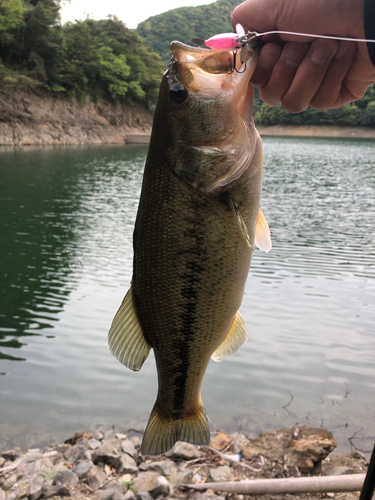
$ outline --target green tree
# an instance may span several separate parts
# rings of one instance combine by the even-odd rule
[[[0,36],[6,32],[13,29],[23,25],[23,6],[21,0],[0,0]]]

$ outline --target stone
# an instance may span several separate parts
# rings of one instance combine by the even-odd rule
[[[211,440],[209,446],[210,446],[220,451],[222,451],[225,447],[229,445],[230,441],[230,439],[228,435],[222,432],[218,432]]]
[[[88,441],[89,448],[92,450],[94,450],[100,447],[101,443],[100,441],[95,438],[93,438]]]
[[[329,453],[338,445],[329,430],[320,428],[314,428],[304,425],[280,429],[272,432],[267,432],[259,434],[256,438],[250,440],[241,452],[243,456],[250,459],[256,455],[265,455],[283,460],[285,456],[303,472],[311,472],[314,468],[315,464],[326,458]]]
[[[66,486],[62,485],[54,485],[56,486],[48,485],[44,485],[42,488],[42,493],[44,497],[45,498],[49,498],[55,496],[70,496],[70,492],[68,488]]]
[[[119,454],[121,451],[121,440],[114,439],[110,440],[108,440],[104,439],[101,443],[100,447],[99,448],[100,452],[106,454]]]
[[[104,431],[102,429],[98,429],[95,433],[94,438],[100,441],[102,441],[104,438]]]
[[[119,478],[119,483],[123,486],[125,487],[132,482],[133,478],[133,476],[131,474],[127,473],[128,474],[124,474],[123,476]]]
[[[5,500],[6,496],[6,494],[4,490],[2,489],[0,489],[0,500]]]
[[[147,470],[152,470],[161,472],[164,476],[168,477],[168,478],[177,473],[179,469],[178,468],[176,464],[172,460],[168,459],[156,462],[148,461],[149,462]]]
[[[187,469],[179,471],[172,473],[170,477],[170,482],[172,486],[177,486],[181,484],[191,484],[193,480],[193,473],[190,469]]]
[[[110,490],[97,490],[91,497],[92,499],[97,500],[112,500],[113,496],[114,496],[114,492]]]
[[[45,481],[43,476],[42,476],[38,474],[32,474],[29,478],[30,491],[30,495],[35,495],[39,491],[41,496],[41,489]]]
[[[33,463],[30,464],[34,469],[37,473],[46,475],[47,476],[52,474],[56,472],[55,468],[52,462],[49,458],[41,457],[43,458],[38,459]]]
[[[104,483],[107,479],[107,477],[105,473],[99,468],[95,466],[92,466],[89,470],[87,474],[86,479],[88,486],[93,490],[98,490]]]
[[[127,439],[123,439],[121,443],[121,447],[123,452],[126,453],[132,457],[134,457],[137,453],[137,451],[132,441],[131,441]]]
[[[19,475],[17,473],[13,473],[9,475],[3,483],[2,485],[2,489],[6,491],[10,490],[17,481],[19,479]]]
[[[79,481],[79,478],[77,474],[70,470],[59,471],[53,478],[52,481],[52,485],[57,485],[59,484],[64,485],[71,489],[76,487]]]
[[[130,455],[126,454],[122,454],[119,458],[119,464],[116,468],[118,473],[120,474],[131,473],[136,473],[140,472],[135,461]]]
[[[4,465],[6,461],[5,458],[1,457],[0,458],[0,468],[4,466],[2,465]]]
[[[226,465],[222,466],[220,466],[216,468],[210,468],[210,475],[212,479],[216,482],[226,481],[230,481],[233,477],[233,469],[230,467]]]
[[[240,454],[245,446],[249,443],[249,439],[242,433],[235,432],[229,435],[229,436],[232,442],[231,446],[229,447],[230,451],[236,454]]]
[[[118,438],[116,438],[116,434],[113,430],[109,430],[104,432],[104,440],[113,440]]]
[[[132,442],[136,449],[139,449],[141,444],[141,440],[138,436],[134,436],[130,438],[131,443]]]
[[[137,493],[135,498],[138,500],[153,500],[153,499],[149,492],[145,491],[144,491]]]
[[[160,495],[164,496],[168,495],[170,491],[170,487],[168,482],[166,478],[160,475],[156,472],[148,471],[139,474],[133,481],[133,485],[137,492],[137,493],[145,491],[149,492],[152,497],[156,498]]]
[[[186,460],[190,460],[198,458],[202,455],[201,454],[197,447],[189,443],[181,442],[177,442],[170,451],[165,454],[166,457],[171,458]]]
[[[204,493],[198,496],[197,496],[195,500],[225,500],[225,496],[217,495],[216,495],[212,493]]]
[[[94,466],[92,462],[86,460],[78,463],[72,470],[72,472],[76,474],[80,479],[86,477],[90,469]]]
[[[122,440],[120,441],[128,439],[126,434],[122,433],[116,433],[115,435],[117,439]]]
[[[64,454],[65,453],[71,448],[71,445],[67,444],[54,444],[56,445],[52,445],[53,449],[60,453]]]
[[[62,454],[67,462],[74,464],[76,460],[80,453],[80,449],[77,444],[76,445],[70,446],[68,450],[67,451]]]
[[[40,499],[43,495],[42,487],[37,488],[31,495],[30,493],[29,500],[36,500]]]
[[[116,481],[112,480],[110,481],[104,485],[101,491],[108,491],[112,492],[112,500],[120,500],[125,492],[125,488]]]
[[[125,494],[122,499],[123,500],[134,500],[136,497],[134,493],[130,488]],[[150,498],[152,498],[151,495]]]
[[[194,474],[192,479],[194,483],[201,483],[203,480],[203,478],[201,474],[197,473]]]

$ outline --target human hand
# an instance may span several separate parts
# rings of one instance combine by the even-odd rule
[[[375,82],[375,67],[370,60],[366,43],[301,37],[290,35],[265,35],[263,39],[264,45],[260,51],[257,67],[252,77],[252,83],[260,88],[260,96],[265,103],[272,105],[282,104],[285,109],[294,113],[304,111],[309,106],[320,109],[336,108],[347,102],[354,101],[363,96],[368,86]],[[242,25],[246,31],[256,31],[260,33],[268,31],[287,31],[357,38],[365,38],[364,23],[364,0],[296,0],[247,0],[236,8],[232,15],[233,27],[238,23]]]

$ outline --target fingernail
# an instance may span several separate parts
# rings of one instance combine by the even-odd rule
[[[334,46],[331,41],[327,40],[319,40],[315,42],[313,50],[311,54],[311,61],[315,64],[324,64],[329,58],[333,54]]]
[[[299,43],[288,43],[285,47],[285,61],[288,65],[297,66],[301,63],[305,56],[306,52],[306,47]]]

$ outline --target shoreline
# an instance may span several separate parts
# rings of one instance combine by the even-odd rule
[[[342,138],[365,139],[375,139],[375,128],[355,127],[324,126],[312,125],[273,125],[275,126],[261,127],[256,127],[261,137],[273,137],[277,136],[282,137],[305,137],[328,138]],[[130,133],[126,137],[126,144],[148,144],[150,140],[150,134],[140,134],[135,131]]]
[[[178,441],[169,452],[159,457],[145,457],[140,452],[140,431],[130,429],[123,433],[100,428],[92,433],[84,431],[78,432],[65,441],[23,451],[16,448],[0,453],[0,500],[43,500],[53,497],[69,497],[74,500],[150,500],[154,499],[187,500],[244,500],[243,496],[210,487],[210,483],[228,482],[232,484],[238,481],[266,479],[312,477],[342,478],[344,482],[348,475],[365,475],[369,461],[359,453],[344,456],[330,454],[337,444],[331,432],[325,429],[302,425],[259,434],[255,439],[238,431],[228,435],[219,431],[212,433],[210,446],[198,446]],[[280,499],[321,500],[321,493],[305,493],[293,496],[277,493],[261,495],[263,500]],[[352,491],[345,496],[346,500],[359,498],[359,491]],[[186,486],[205,488],[205,494]]]
[[[309,125],[272,125],[274,126],[262,127],[257,127],[258,131],[261,136],[277,136],[300,137],[343,138],[366,139],[375,139],[375,128],[357,127],[331,126]]]
[[[51,146],[65,146],[76,145],[80,146],[97,145],[115,145],[134,144],[145,145],[149,144],[151,135],[151,116],[140,127],[112,126],[107,127],[97,123],[93,126],[87,124],[82,131],[76,126],[70,131],[68,126],[60,125],[65,132],[57,136],[40,132],[41,125],[33,130],[29,126],[24,128],[18,124],[17,133],[10,131],[9,123],[7,131],[0,123],[0,151],[10,147],[17,147],[32,146],[36,147]],[[308,125],[275,125],[266,127],[257,127],[260,137],[289,137],[322,138],[362,139],[375,139],[375,128]]]

